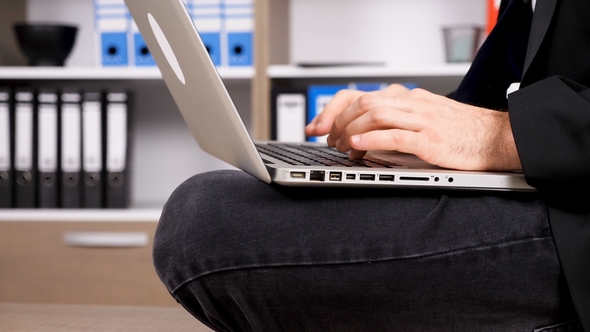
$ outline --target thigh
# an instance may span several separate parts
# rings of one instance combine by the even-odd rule
[[[229,330],[251,329],[255,321],[262,330],[348,330],[358,330],[359,324],[372,322],[377,329],[390,328],[402,323],[424,330],[446,321],[469,324],[487,319],[498,323],[498,317],[513,311],[520,319],[511,320],[512,324],[522,324],[532,316],[521,312],[552,312],[547,316],[557,320],[560,295],[564,288],[543,202],[535,194],[358,189],[293,188],[268,185],[242,172],[220,171],[195,176],[179,187],[165,206],[155,240],[154,259],[158,273],[170,291],[196,316]],[[453,324],[447,324],[451,330],[461,330]],[[539,302],[538,308],[531,307],[532,302]]]

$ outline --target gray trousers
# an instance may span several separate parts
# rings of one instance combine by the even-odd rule
[[[545,203],[536,193],[523,193],[413,190],[289,188],[266,184],[240,171],[215,171],[194,176],[178,187],[166,204],[159,223],[154,244],[154,263],[159,276],[170,292],[191,314],[214,330],[221,331],[533,331],[581,331],[561,269],[549,226]]]

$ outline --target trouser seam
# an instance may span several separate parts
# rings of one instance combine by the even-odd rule
[[[251,269],[263,268],[304,266],[308,267],[319,266],[342,265],[365,264],[368,262],[375,263],[393,261],[398,261],[428,258],[471,251],[478,250],[484,250],[495,247],[516,245],[520,243],[542,241],[553,238],[549,235],[547,236],[526,238],[526,239],[513,240],[505,242],[501,242],[480,246],[474,246],[455,249],[431,253],[393,257],[382,258],[373,260],[362,260],[342,262],[329,262],[307,263],[272,263],[245,265],[241,266],[222,268],[205,272],[197,275],[186,280],[174,288],[171,292],[173,294],[187,284],[200,278],[218,273]]]

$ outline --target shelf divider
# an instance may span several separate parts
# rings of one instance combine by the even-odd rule
[[[157,67],[146,68],[130,67],[111,67],[107,68],[101,67],[28,67],[24,66],[20,67],[4,67],[0,66],[0,80],[102,80],[157,80],[162,79],[161,73]],[[254,67],[249,67],[237,68],[219,67],[218,71],[223,79],[228,80],[251,80],[254,76]]]

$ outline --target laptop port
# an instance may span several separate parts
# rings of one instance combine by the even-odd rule
[[[325,181],[325,171],[311,171],[310,174],[310,181]]]
[[[342,173],[340,172],[330,172],[329,179],[331,181],[341,181],[342,179]]]
[[[346,174],[346,179],[349,180],[355,180],[356,178],[356,174]]]
[[[360,180],[367,181],[374,181],[375,179],[375,175],[373,174],[361,174],[359,177]]]
[[[301,179],[305,179],[305,172],[293,172],[295,171],[291,172],[290,173],[291,178]]]
[[[401,177],[398,179],[405,181],[429,181],[429,177]]]
[[[379,176],[379,181],[394,181],[395,177],[394,175],[386,175],[382,174],[380,175]]]

